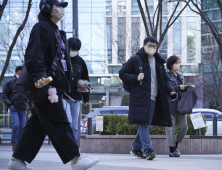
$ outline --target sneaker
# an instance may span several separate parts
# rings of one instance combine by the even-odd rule
[[[149,151],[147,152],[146,153],[146,159],[148,160],[152,160],[156,157],[154,151]]]
[[[84,170],[88,169],[93,166],[99,162],[99,159],[98,158],[90,159],[89,159],[85,157],[81,157],[81,155],[78,159],[77,163],[74,165],[71,163],[71,166],[72,170]]]
[[[8,169],[15,170],[34,170],[34,168],[28,167],[27,164],[23,161],[18,159],[14,161],[13,161],[11,157],[8,167]]]
[[[130,151],[130,154],[140,159],[144,159],[147,157],[145,156],[144,156],[142,151],[140,150],[134,150]]]
[[[175,148],[175,152],[179,155],[180,158],[181,155],[178,148]]]
[[[12,150],[14,153],[14,151],[16,147],[16,143],[15,143],[13,144],[12,145]]]
[[[170,152],[169,155],[169,157],[180,157],[180,156],[177,151],[173,151],[175,152]]]

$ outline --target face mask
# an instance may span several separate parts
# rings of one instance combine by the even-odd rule
[[[70,56],[72,57],[74,57],[79,54],[77,53],[80,51],[70,51]]]
[[[63,7],[52,7],[58,11],[59,12],[55,14],[51,13],[51,15],[55,16],[59,19],[61,20],[63,17],[65,13],[65,11]]]
[[[179,71],[180,67],[180,64],[174,64],[172,67],[173,70],[175,71]]]
[[[156,53],[156,49],[147,47],[146,45],[144,48],[144,49],[146,53],[150,56],[152,56]]]
[[[17,80],[19,77],[19,75],[16,75]]]

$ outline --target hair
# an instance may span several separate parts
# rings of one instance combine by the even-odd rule
[[[144,45],[145,45],[149,42],[155,43],[158,44],[158,42],[156,38],[152,36],[145,38],[144,41]]]
[[[179,57],[175,56],[171,56],[167,59],[167,63],[166,64],[168,69],[171,70],[173,65],[179,60],[180,60]]]
[[[39,21],[44,20],[50,20],[52,18],[51,14],[47,13],[44,13],[42,10],[43,0],[41,0],[39,4],[39,7],[40,11],[38,15],[38,19]],[[46,1],[47,4],[51,6],[51,8],[53,8],[53,4],[49,3]]]
[[[15,74],[16,73],[20,70],[22,70],[23,67],[21,66],[17,66],[15,70]]]
[[[74,50],[79,51],[81,47],[81,41],[77,38],[69,38],[68,41],[68,45],[69,49],[70,49]]]

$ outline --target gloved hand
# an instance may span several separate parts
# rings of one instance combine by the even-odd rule
[[[49,88],[48,91],[48,96],[49,94],[48,99],[49,99],[51,103],[57,103],[58,102],[58,98],[56,88]]]

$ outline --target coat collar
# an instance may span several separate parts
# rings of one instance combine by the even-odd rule
[[[136,54],[137,55],[139,55],[142,59],[143,60],[148,61],[148,55],[149,54],[145,53],[143,46]],[[157,64],[162,64],[166,63],[165,59],[162,58],[158,52],[157,51],[154,55],[155,59]]]
[[[183,82],[183,77],[182,73],[178,72],[177,73],[181,82]],[[171,70],[169,70],[170,75],[175,77],[176,78],[177,78]]]

